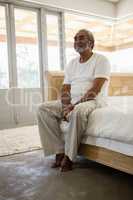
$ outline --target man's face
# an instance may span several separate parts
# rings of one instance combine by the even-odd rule
[[[82,31],[80,32],[79,32],[75,35],[74,40],[74,46],[75,50],[79,53],[82,53],[86,50],[91,48],[89,39],[87,34],[85,34],[87,33]]]

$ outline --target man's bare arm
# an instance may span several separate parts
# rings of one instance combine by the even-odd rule
[[[62,94],[63,94],[62,97],[63,97],[62,100],[63,107],[64,119],[67,120],[67,116],[69,112],[73,110],[75,106],[76,105],[80,103],[94,99],[95,99],[95,98],[101,90],[102,87],[104,83],[107,79],[105,78],[96,78],[93,83],[93,84],[92,88],[88,90],[85,94],[80,100],[81,101],[79,101],[72,105],[71,103],[71,99],[70,95],[68,95],[70,91],[71,87],[65,85],[64,87],[63,85]]]
[[[76,106],[79,102],[80,103],[94,99],[95,99],[98,94],[101,90],[102,87],[104,83],[107,79],[105,78],[97,78],[93,81],[93,85],[92,88],[88,90],[85,94],[80,100],[81,101],[76,102],[75,104]]]
[[[70,95],[71,85],[69,84],[63,84],[62,88],[61,89],[61,99],[62,105],[63,107],[69,105],[71,102],[71,93]]]
[[[67,117],[66,119],[67,114],[75,107],[71,104],[71,92],[70,94],[71,89],[71,85],[69,84],[64,84],[62,87],[61,91],[61,95],[62,109],[63,118],[66,122],[67,121]]]

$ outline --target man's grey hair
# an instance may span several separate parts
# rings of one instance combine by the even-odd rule
[[[85,32],[88,37],[89,41],[90,40],[92,44],[91,48],[93,49],[94,47],[95,41],[94,36],[92,32],[86,29],[81,29],[77,32],[79,33],[80,32]]]

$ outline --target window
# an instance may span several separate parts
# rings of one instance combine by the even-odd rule
[[[16,43],[16,50],[17,70],[17,75],[18,87],[23,88],[36,88],[40,87],[40,80],[39,69],[38,40],[37,21],[37,13],[33,11],[15,8],[14,15],[15,13],[15,23]]]
[[[8,88],[9,86],[9,82],[8,67],[8,63],[7,46],[7,40],[6,23],[5,12],[5,8],[4,6],[0,6],[0,89]]]
[[[48,48],[48,70],[53,71],[61,70],[60,69],[60,55],[59,38],[59,29],[58,16],[50,14],[47,14],[46,16],[47,32]]]
[[[109,57],[112,67],[112,72],[127,73],[133,73],[133,58],[132,60],[133,54],[133,48],[125,48],[127,49],[122,49],[114,51]]]
[[[111,62],[112,60],[112,72],[130,73],[133,73],[133,58],[132,60],[133,52],[133,28],[132,30],[133,22],[133,17],[129,17],[131,18],[121,20],[116,23],[114,27],[114,36],[113,38],[115,49],[113,52]]]
[[[91,17],[86,16],[76,15],[68,13],[66,13],[65,16],[66,37],[66,58],[68,63],[70,59],[77,55],[79,55],[74,51],[73,46],[73,38],[77,31],[81,29],[87,29],[93,32],[95,39],[95,50],[103,51],[107,52],[110,51],[110,47],[112,44],[112,25],[113,27],[112,21],[102,19],[90,16]]]
[[[133,61],[132,57],[133,53],[133,31],[132,33],[133,18],[130,18],[126,20],[115,22],[117,21],[114,22],[108,19],[104,19],[93,16],[88,17],[79,15],[69,14],[71,13],[66,13],[65,16],[66,38],[66,58],[68,63],[73,57],[79,55],[74,51],[73,46],[73,38],[76,32],[81,29],[83,28],[88,29],[93,32],[95,39],[95,46],[94,50],[106,56],[110,61],[112,68],[111,66],[111,71],[113,72],[126,73],[133,73]]]

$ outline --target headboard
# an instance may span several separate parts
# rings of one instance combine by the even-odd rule
[[[132,96],[133,94],[133,74],[111,74],[109,89],[109,95],[112,96]],[[63,70],[62,72],[48,72],[48,87],[49,85],[48,94],[48,100],[55,100],[59,98],[60,90],[63,82],[64,76]]]

